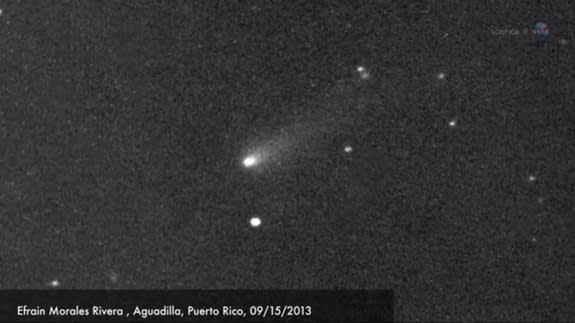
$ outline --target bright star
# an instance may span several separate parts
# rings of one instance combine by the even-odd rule
[[[250,223],[252,227],[259,227],[261,224],[261,219],[257,217],[254,217],[250,219]]]

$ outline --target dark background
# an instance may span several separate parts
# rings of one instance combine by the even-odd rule
[[[0,209],[0,288],[51,288],[48,283],[58,279],[61,288],[196,288],[382,288],[396,291],[396,319],[411,321],[575,321],[574,211],[575,171],[573,76],[573,2],[564,1],[431,2],[433,1],[251,1],[0,1]],[[281,151],[275,164],[261,165],[263,172],[241,168],[241,158],[254,142],[276,140],[276,129],[303,124],[313,140],[302,139],[298,131],[288,131],[281,138],[300,152]],[[537,20],[551,24],[552,36],[541,42],[529,31]],[[528,28],[528,34],[498,35],[494,30]],[[369,71],[370,79],[361,79],[355,69],[361,65]],[[249,218],[262,217],[262,227],[251,228]],[[330,127],[314,130],[313,124],[322,121]],[[346,144],[353,144],[353,154],[341,152]],[[457,127],[448,127],[448,121],[457,119]]]

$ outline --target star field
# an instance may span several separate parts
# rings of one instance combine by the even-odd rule
[[[361,1],[341,2],[260,1],[235,3],[140,1],[105,2],[87,1],[41,3],[26,1],[0,3],[0,62],[0,150],[0,289],[156,289],[317,288],[394,289],[397,321],[572,321],[575,281],[573,195],[575,191],[573,69],[573,6],[568,1],[475,3],[417,1],[404,2]],[[531,29],[539,21],[549,22],[552,31],[546,39]]]

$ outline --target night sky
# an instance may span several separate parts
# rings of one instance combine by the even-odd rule
[[[394,289],[397,321],[575,321],[575,248],[574,195],[575,191],[574,30],[574,2],[567,1],[432,2],[411,1],[0,1],[0,289],[21,289],[222,289],[313,288]],[[535,22],[546,22],[550,35],[537,34]]]

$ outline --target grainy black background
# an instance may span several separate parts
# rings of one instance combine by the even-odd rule
[[[50,288],[50,281],[57,280],[62,288],[360,288],[393,288],[396,295],[396,319],[402,321],[573,321],[575,296],[573,196],[575,190],[573,70],[573,3],[568,1],[496,1],[486,2],[415,1],[0,1],[0,288]],[[276,163],[259,172],[240,167],[243,155],[253,142],[275,140],[276,129],[302,124],[309,129],[305,140],[294,130],[281,137],[301,152],[282,151]],[[540,42],[531,33],[501,34],[501,30],[531,28],[537,20],[552,24],[552,36]],[[316,119],[328,119],[329,129],[313,132]],[[355,70],[364,65],[371,77],[362,80]],[[251,228],[249,218],[262,217],[262,227]],[[355,147],[352,154],[341,153],[347,143]]]

